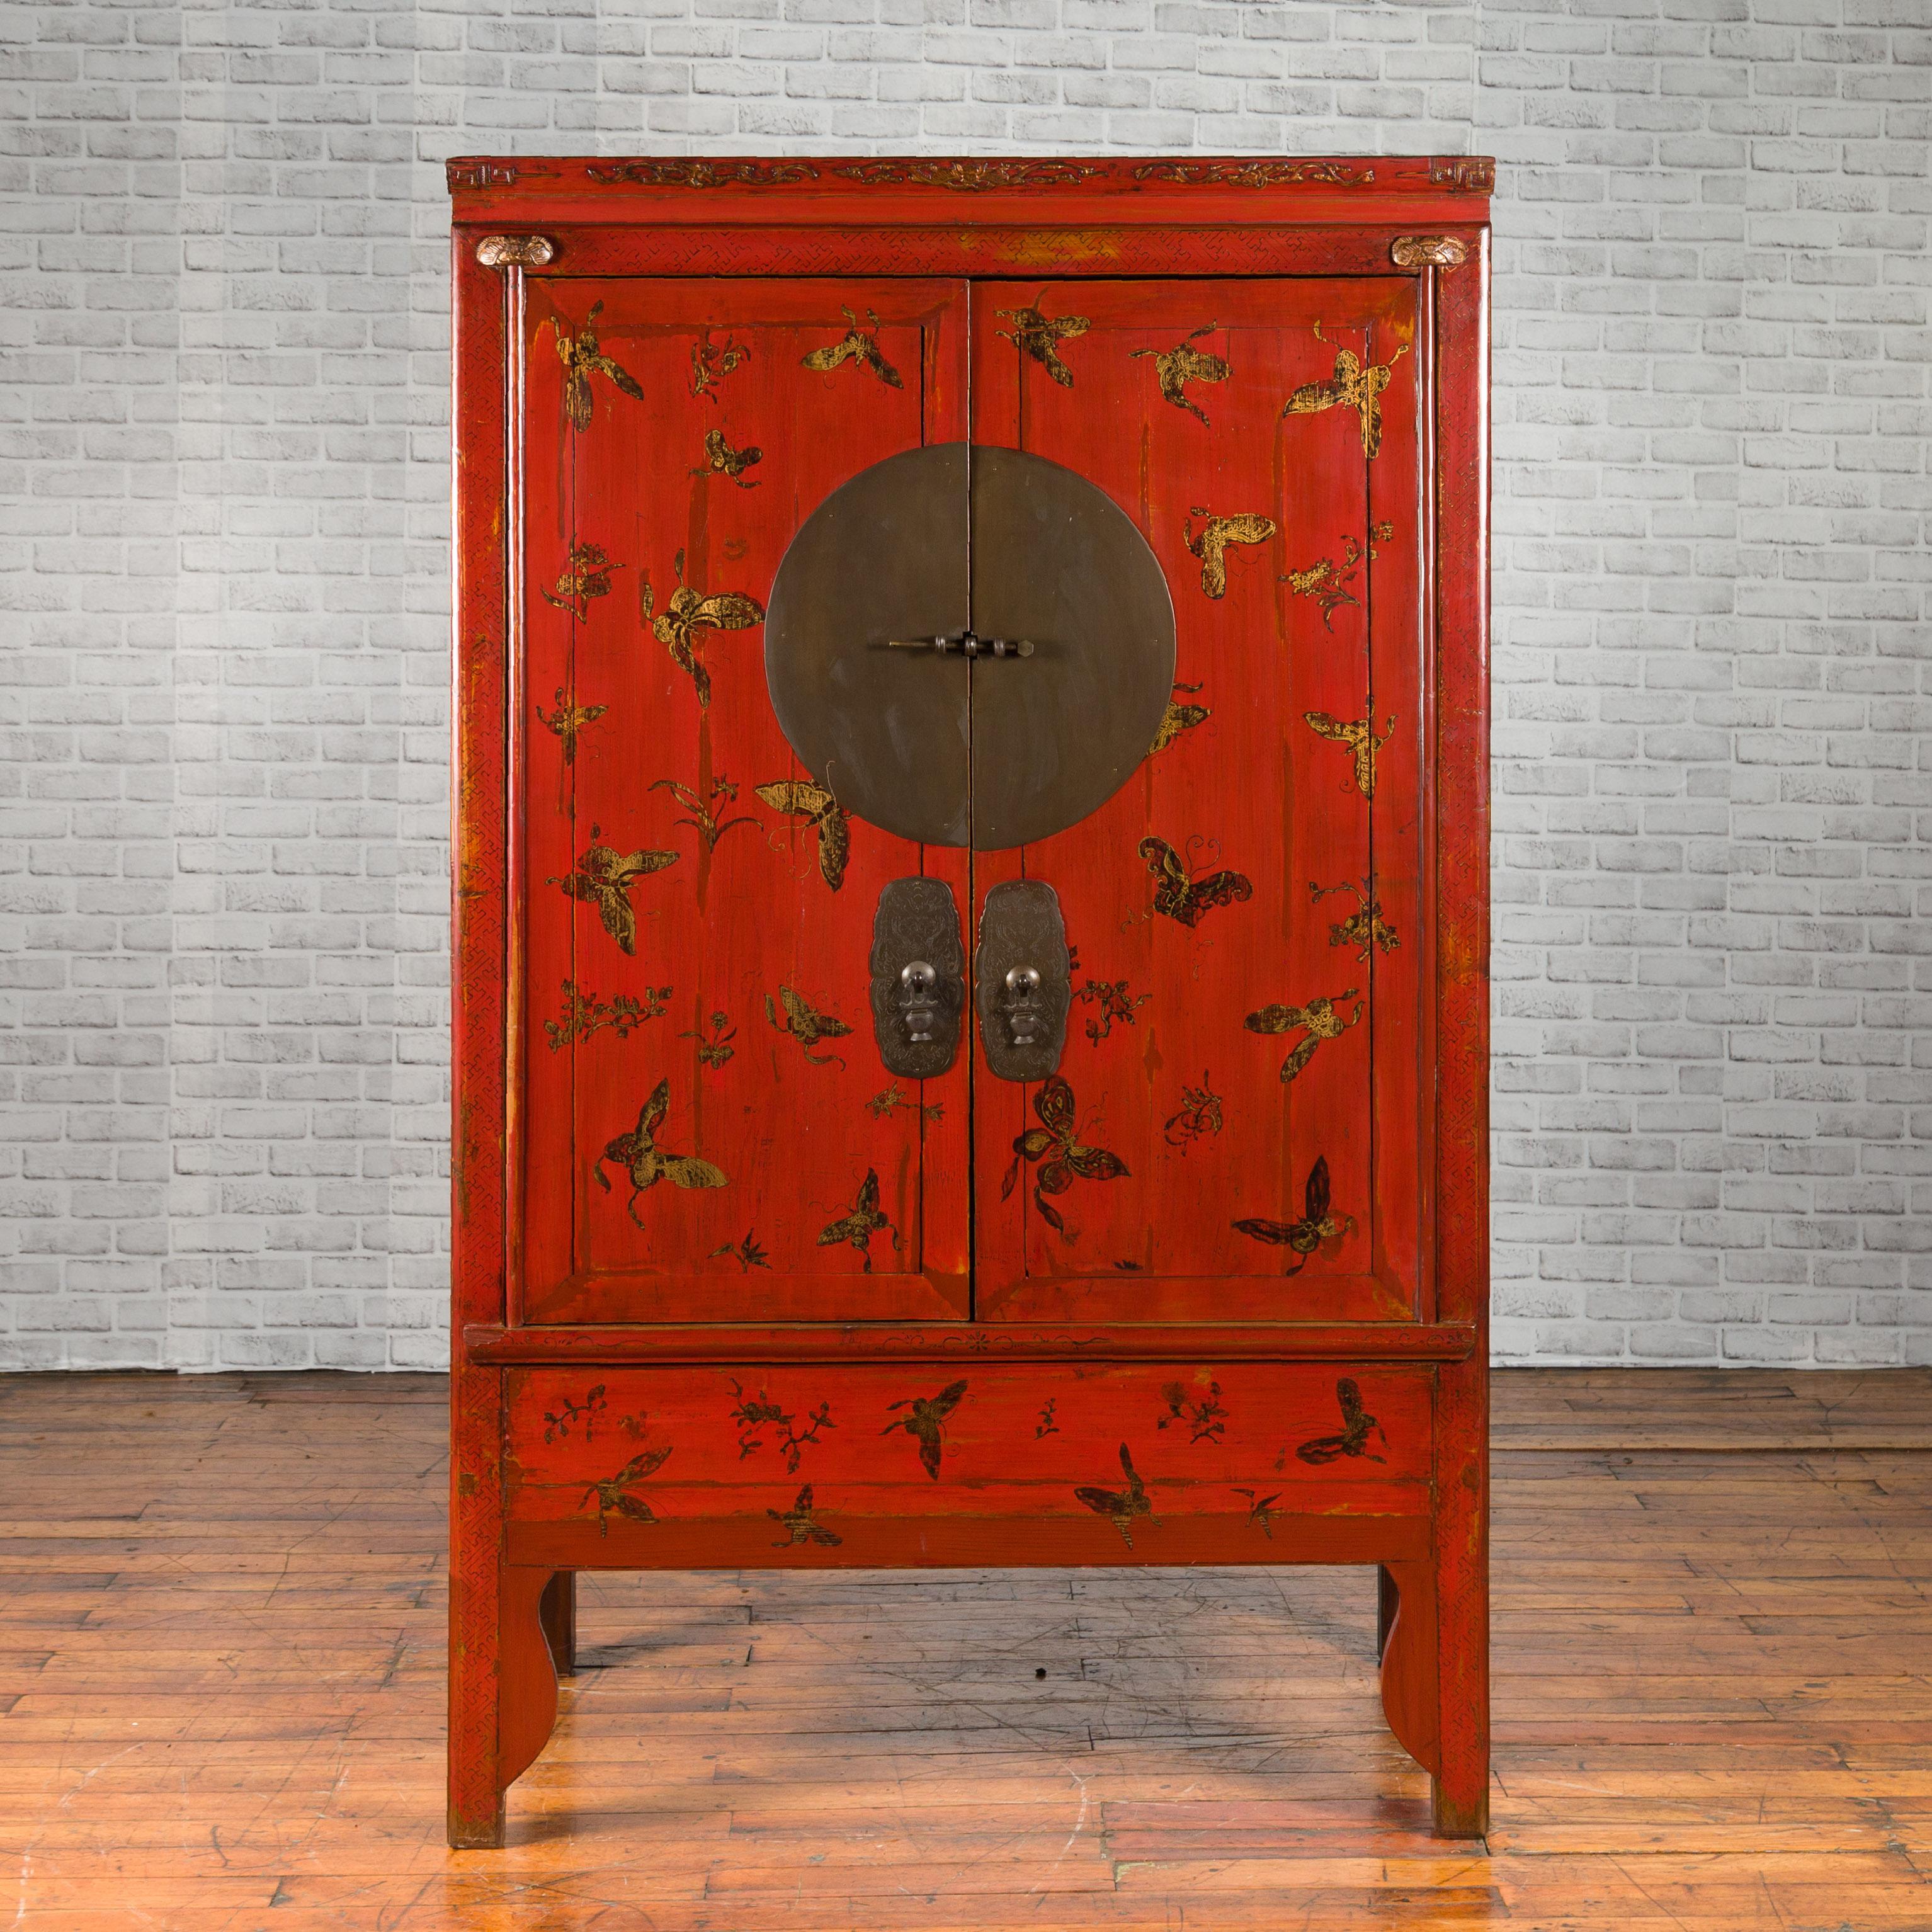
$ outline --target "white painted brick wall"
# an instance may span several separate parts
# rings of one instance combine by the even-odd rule
[[[1932,1058],[1916,909],[1924,871],[1928,370],[1927,220],[1932,50],[1921,0],[1618,0],[1618,6],[1114,0],[265,0],[0,6],[0,1366],[431,1366],[443,1358],[447,332],[442,158],[454,152],[1495,152],[1498,156],[1498,1351],[1515,1360],[1932,1360]]]

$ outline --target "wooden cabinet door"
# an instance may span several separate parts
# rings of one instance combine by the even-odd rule
[[[956,1318],[968,1312],[968,1066],[924,1084],[883,1072],[868,1021],[867,959],[880,886],[921,872],[949,880],[965,907],[965,854],[911,844],[845,816],[798,766],[767,700],[760,623],[777,563],[801,520],[850,476],[896,452],[966,435],[964,286],[952,280],[542,279],[526,283],[520,329],[520,528],[508,532],[522,685],[513,692],[512,861],[524,912],[512,964],[521,1093],[511,1118],[524,1226],[512,1236],[513,1310],[542,1322]]]
[[[974,891],[1022,875],[1054,886],[1078,956],[1068,1042],[1055,1079],[1025,1088],[975,1075],[977,1309],[982,1317],[1180,1321],[1409,1318],[1429,1312],[1423,1236],[1432,1163],[1424,1084],[1431,985],[1424,778],[1431,730],[1423,617],[1426,529],[1414,278],[977,284],[974,292],[974,437],[1047,457],[1099,484],[1137,520],[1166,574],[1176,604],[1179,680],[1157,748],[1126,788],[1088,819],[1025,849],[977,855]],[[998,754],[975,732],[975,758]]]

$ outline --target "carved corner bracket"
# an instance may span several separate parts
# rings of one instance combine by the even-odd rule
[[[551,263],[557,253],[554,244],[548,238],[538,235],[493,235],[483,237],[476,245],[476,258],[485,268],[542,268]]]
[[[1467,258],[1467,245],[1460,239],[1448,236],[1407,236],[1395,238],[1390,246],[1390,256],[1396,266],[1405,268],[1434,267],[1451,270],[1462,265]]]

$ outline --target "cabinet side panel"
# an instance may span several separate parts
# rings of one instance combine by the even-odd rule
[[[1433,271],[1438,314],[1438,704],[1436,761],[1439,830],[1438,868],[1438,1314],[1442,1320],[1474,1322],[1486,1334],[1489,1293],[1488,1096],[1490,907],[1488,345],[1486,308],[1487,234],[1471,236],[1469,261],[1454,272]]]

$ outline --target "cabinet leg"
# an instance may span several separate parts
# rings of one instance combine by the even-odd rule
[[[1423,1562],[1392,1564],[1382,1568],[1384,1616],[1394,1612],[1386,1630],[1382,1664],[1382,1686],[1385,1715],[1398,1743],[1431,1775],[1434,1831],[1438,1837],[1482,1838],[1488,1828],[1488,1716],[1486,1698],[1472,1694],[1468,1660],[1484,1643],[1486,1632],[1470,1624],[1467,1605],[1446,1596],[1434,1565]]]
[[[559,1678],[568,1678],[576,1675],[576,1590],[574,1571],[555,1572],[542,1594],[539,1607],[540,1618]]]
[[[1486,1835],[1489,1817],[1490,1757],[1487,1426],[1488,1371],[1485,1348],[1480,1344],[1468,1361],[1443,1366],[1438,1376],[1436,1440],[1435,1606],[1438,1754],[1433,1795],[1435,1830],[1444,1838],[1478,1838]]]
[[[505,1792],[540,1754],[553,1729],[557,1704],[557,1672],[542,1606],[554,1572],[506,1564],[497,1570],[494,1654],[486,1639],[452,1649],[448,1837],[452,1846],[466,1849],[500,1848],[505,1837]]]
[[[1376,1654],[1378,1662],[1386,1656],[1389,1634],[1394,1622],[1397,1599],[1396,1588],[1387,1566],[1377,1566],[1377,1599],[1378,1623]]]

